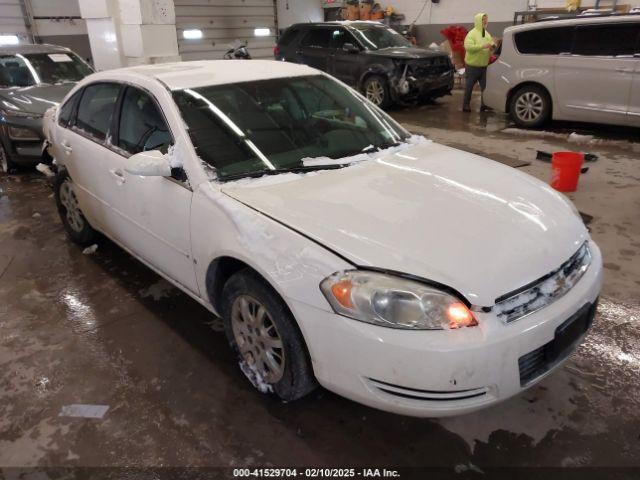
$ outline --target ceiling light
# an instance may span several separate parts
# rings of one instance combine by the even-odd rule
[[[0,35],[0,45],[17,45],[19,42],[19,38],[15,35]]]
[[[184,30],[183,33],[183,38],[186,39],[200,39],[204,36],[202,30],[198,29],[190,29],[188,30]]]

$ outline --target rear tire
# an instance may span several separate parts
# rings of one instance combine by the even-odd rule
[[[307,395],[317,386],[304,340],[292,315],[278,294],[256,274],[248,269],[233,274],[222,289],[221,310],[227,338],[238,359],[239,367],[256,389],[263,393],[274,392],[282,401],[292,401]]]
[[[367,99],[369,100],[377,106],[383,109],[388,108],[392,104],[389,90],[388,81],[383,77],[379,75],[371,75],[363,82],[363,92]]]
[[[536,85],[527,85],[517,90],[511,99],[510,106],[510,114],[512,119],[517,126],[521,128],[530,129],[538,128],[544,125],[550,118],[552,106],[550,97],[544,88]]]
[[[76,196],[74,183],[66,170],[61,170],[57,175],[54,181],[54,194],[58,211],[62,222],[69,237],[72,241],[81,246],[86,247],[94,243],[97,237],[97,233],[90,225],[82,213]]]

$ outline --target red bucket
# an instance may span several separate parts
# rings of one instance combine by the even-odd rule
[[[552,167],[553,171],[551,185],[555,189],[562,192],[572,192],[576,191],[581,170],[584,160],[584,154],[573,152],[554,152],[552,158]]]

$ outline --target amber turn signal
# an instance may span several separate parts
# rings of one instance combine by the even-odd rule
[[[447,310],[447,315],[449,322],[449,328],[454,329],[471,326],[476,326],[477,322],[473,316],[470,310],[462,303],[458,302],[450,305]]]
[[[349,280],[341,280],[333,285],[331,288],[332,293],[335,298],[343,307],[351,309],[354,307],[351,296],[352,288],[352,282]]]

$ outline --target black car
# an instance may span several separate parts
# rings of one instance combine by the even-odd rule
[[[454,68],[447,53],[415,47],[399,33],[377,22],[356,22],[294,24],[282,34],[274,51],[275,59],[308,65],[328,73],[357,89],[376,105],[387,107],[395,103],[416,100],[432,99],[451,93],[454,80]]]
[[[41,161],[43,140],[42,119],[44,112],[51,107],[57,105],[73,87],[75,83],[93,72],[92,68],[67,48],[53,45],[33,45],[26,44],[0,47],[0,172],[9,172],[16,166],[33,166]]]

